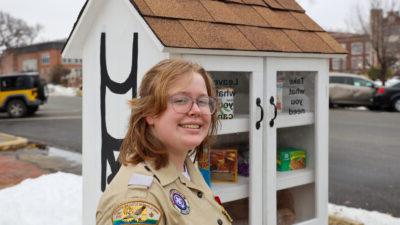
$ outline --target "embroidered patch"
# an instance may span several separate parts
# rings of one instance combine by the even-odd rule
[[[170,199],[175,208],[176,209],[182,214],[186,215],[190,213],[190,207],[187,200],[186,199],[183,194],[182,194],[175,189],[171,189],[170,192]]]
[[[146,202],[138,201],[132,201],[123,204],[119,206],[113,211],[112,220],[113,225],[137,224],[140,225],[154,224],[158,225],[161,217],[161,212],[158,208],[151,204]]]

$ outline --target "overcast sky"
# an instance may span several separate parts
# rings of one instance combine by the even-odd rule
[[[30,25],[41,24],[43,29],[36,41],[46,41],[67,38],[85,0],[38,0],[34,1],[30,0],[0,0],[0,10],[8,13],[15,17],[25,20]],[[353,19],[358,5],[365,13],[368,7],[368,0],[297,0],[311,17],[326,30],[335,30],[346,31],[350,29],[349,25]]]

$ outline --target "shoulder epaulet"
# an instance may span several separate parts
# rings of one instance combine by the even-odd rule
[[[151,185],[153,181],[153,176],[140,174],[141,173],[133,173],[129,179],[128,184],[128,186],[132,186],[130,185],[137,186],[146,186],[144,187],[149,188]]]

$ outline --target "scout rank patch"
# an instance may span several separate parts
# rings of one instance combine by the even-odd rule
[[[171,189],[170,192],[170,199],[175,209],[176,209],[182,214],[186,215],[190,213],[190,207],[187,200],[186,199],[183,194],[182,194],[175,189]]]
[[[146,202],[138,201],[128,202],[123,204],[118,207],[113,211],[112,220],[113,225],[135,224],[142,225],[153,224],[158,225],[160,221],[161,216],[161,212],[158,208],[151,204]]]

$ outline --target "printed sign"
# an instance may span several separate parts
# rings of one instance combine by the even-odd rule
[[[309,72],[279,72],[277,82],[277,107],[279,112],[279,101],[282,101],[281,111],[292,115],[302,114],[310,111],[313,104],[314,88],[314,76],[310,75]]]

